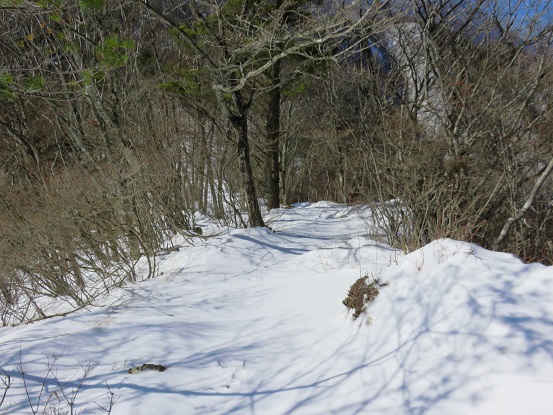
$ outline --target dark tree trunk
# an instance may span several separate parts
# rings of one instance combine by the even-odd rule
[[[267,134],[266,159],[266,191],[267,205],[268,209],[280,208],[280,178],[279,174],[280,170],[279,154],[280,138],[280,103],[281,99],[280,80],[281,61],[276,61],[271,69],[271,83],[272,87],[269,93],[268,109],[266,130]]]
[[[240,115],[233,115],[231,118],[232,123],[238,134],[237,144],[237,154],[241,179],[245,191],[246,201],[249,219],[249,225],[252,227],[263,227],[265,226],[258,203],[257,196],[250,159],[250,153],[248,133],[248,127],[247,116],[248,104],[245,102],[241,92],[237,90],[234,95],[236,106]]]

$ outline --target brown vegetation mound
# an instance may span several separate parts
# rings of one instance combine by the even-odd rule
[[[343,300],[343,304],[350,309],[354,309],[353,320],[357,319],[362,313],[366,311],[367,303],[371,302],[378,296],[380,287],[387,286],[389,282],[380,283],[378,279],[373,280],[372,282],[368,283],[368,276],[364,276],[355,281],[355,283],[350,287],[347,297]]]

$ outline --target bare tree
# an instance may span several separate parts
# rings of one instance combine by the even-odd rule
[[[141,3],[166,24],[176,30],[189,47],[189,59],[201,62],[203,67],[208,68],[210,86],[217,100],[218,105],[225,114],[235,133],[230,137],[235,143],[251,226],[263,226],[251,164],[249,126],[249,112],[259,93],[267,89],[269,93],[269,109],[267,127],[268,142],[266,159],[269,166],[268,180],[271,197],[270,207],[275,207],[278,203],[277,193],[279,176],[278,155],[280,123],[280,68],[283,60],[290,56],[300,56],[312,62],[335,57],[338,45],[353,34],[374,33],[383,25],[376,23],[373,18],[383,6],[379,3],[370,3],[358,10],[332,2],[318,6],[308,1],[304,7],[294,6],[293,2],[248,1],[221,3],[213,1],[203,2],[192,1],[183,6],[184,14],[189,16],[183,26],[172,16],[147,3]],[[281,23],[296,19],[302,23],[290,31]],[[264,87],[262,76],[269,76],[269,87]],[[357,44],[362,43],[366,36],[361,35]]]

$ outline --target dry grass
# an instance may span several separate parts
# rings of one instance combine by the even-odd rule
[[[354,310],[353,315],[353,319],[356,320],[361,314],[365,312],[368,304],[373,301],[379,294],[380,288],[389,285],[387,282],[381,283],[378,279],[374,279],[369,283],[369,276],[364,276],[355,281],[355,283],[350,287],[347,297],[343,300],[343,304],[348,308]]]

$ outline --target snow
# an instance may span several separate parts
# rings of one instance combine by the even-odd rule
[[[80,414],[101,414],[109,399],[107,384],[115,399],[112,414],[414,414],[552,414],[553,405],[553,268],[537,264],[524,264],[511,255],[491,252],[467,243],[442,238],[409,255],[369,238],[372,224],[367,208],[320,202],[271,211],[265,218],[276,233],[264,228],[238,230],[210,228],[207,233],[220,236],[197,239],[197,244],[158,258],[162,276],[111,293],[103,306],[27,325],[0,329],[0,364],[13,381],[1,410],[11,414],[31,413],[28,396],[35,407],[67,407],[61,387],[69,398],[74,396],[87,365],[94,366],[75,397],[75,411]],[[352,283],[364,274],[390,282],[356,322],[341,303]],[[127,369],[149,362],[168,366],[165,372],[147,371],[129,375]],[[25,371],[26,392],[20,370]],[[48,374],[48,361],[53,373]]]

